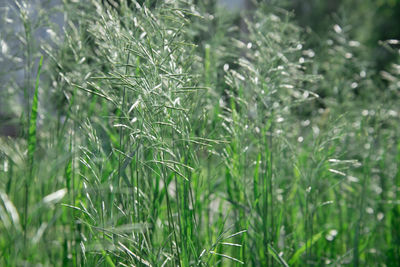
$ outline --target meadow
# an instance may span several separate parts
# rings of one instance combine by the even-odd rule
[[[0,136],[0,266],[358,266],[396,266],[400,261],[400,40],[381,40],[379,44],[394,59],[385,69],[377,71],[366,46],[345,19],[326,25],[324,38],[320,37],[300,25],[292,12],[273,2],[254,4],[253,8],[239,13],[218,6],[215,1],[71,1],[49,6],[43,1],[36,10],[28,2],[18,1],[0,19],[4,25],[0,37],[0,75],[4,78],[0,92],[1,112],[13,114],[12,122],[20,129],[12,136]],[[24,73],[22,80],[12,75],[4,61]],[[13,32],[11,16],[22,24],[17,33]],[[62,29],[51,19],[55,16],[63,16]],[[34,38],[37,31],[46,32],[48,39]],[[18,53],[8,52],[11,45],[19,45]]]

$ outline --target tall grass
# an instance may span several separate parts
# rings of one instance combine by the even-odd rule
[[[196,5],[189,1],[166,1],[138,3],[134,1],[107,1],[115,6],[93,0],[85,3],[65,1],[60,9],[65,17],[64,37],[53,41],[58,45],[40,44],[40,51],[46,56],[40,61],[33,101],[14,102],[32,109],[26,137],[0,139],[0,262],[6,266],[37,264],[60,266],[224,266],[383,265],[391,266],[399,260],[397,224],[398,220],[399,154],[398,116],[399,78],[398,65],[380,74],[385,80],[377,79],[363,52],[362,44],[355,41],[345,25],[332,25],[327,39],[316,49],[308,47],[306,33],[293,22],[291,13],[271,4],[261,4],[247,14],[228,13],[210,0]],[[382,44],[397,54],[397,41],[392,40]],[[33,56],[34,42],[26,51]],[[33,70],[28,60],[27,74]],[[23,186],[26,195],[19,193]],[[20,177],[26,182],[22,187]]]

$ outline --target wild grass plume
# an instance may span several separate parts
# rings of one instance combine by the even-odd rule
[[[399,43],[396,39],[382,40],[379,45],[394,57],[388,68],[378,70],[367,53],[366,42],[341,14],[327,24],[323,35],[301,26],[301,20],[285,9],[288,3],[253,3],[241,12],[226,9],[215,1],[63,1],[55,5],[42,3],[35,7],[31,1],[17,1],[2,11],[4,23],[20,23],[16,40],[2,26],[0,38],[0,61],[12,63],[19,72],[12,72],[4,79],[0,112],[8,112],[19,133],[0,137],[0,266],[257,266],[395,266],[400,260],[399,204],[400,166],[399,109],[398,105],[400,82]],[[52,21],[53,14],[63,14],[62,28]],[[18,53],[9,53],[7,42],[16,45]],[[46,32],[46,38],[35,38],[37,32]]]

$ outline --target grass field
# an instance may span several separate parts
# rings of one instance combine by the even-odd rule
[[[351,25],[336,23],[326,29],[326,38],[315,44],[316,36],[297,25],[292,13],[272,4],[261,5],[240,15],[220,8],[211,1],[194,4],[190,1],[158,1],[155,5],[115,0],[115,7],[93,0],[85,2],[65,0],[62,5],[38,10],[34,20],[28,4],[14,7],[23,28],[15,37],[22,49],[17,55],[7,54],[7,35],[0,36],[1,60],[9,59],[24,70],[24,81],[9,76],[0,94],[5,103],[2,109],[16,115],[20,133],[15,137],[0,137],[0,266],[353,266],[396,266],[400,261],[400,79],[399,42],[395,40],[382,41],[381,45],[397,59],[390,69],[378,72],[371,65],[367,48],[353,37]],[[51,21],[52,14],[63,14],[65,26],[62,32]],[[46,29],[52,40],[37,40],[34,33]]]

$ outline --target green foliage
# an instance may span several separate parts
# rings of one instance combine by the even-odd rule
[[[364,265],[391,266],[399,261],[399,195],[400,177],[398,108],[400,78],[399,65],[377,72],[369,58],[365,44],[345,20],[325,23],[325,36],[317,36],[296,25],[293,15],[274,4],[257,4],[256,8],[239,14],[224,10],[214,1],[143,1],[92,1],[66,1],[56,9],[65,15],[65,31],[56,33],[63,36],[36,46],[32,32],[46,24],[31,24],[23,2],[19,10],[25,30],[26,79],[24,88],[14,87],[10,77],[11,95],[26,95],[23,102],[10,98],[8,105],[16,105],[26,134],[14,138],[0,137],[0,265],[9,266],[36,264],[51,266],[242,266]],[[38,67],[32,100],[30,96],[32,62],[38,46],[43,54]],[[389,40],[381,44],[389,53],[399,53],[399,41]],[[31,112],[29,123],[25,123],[27,110]]]

